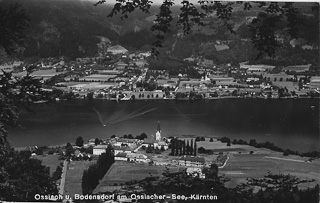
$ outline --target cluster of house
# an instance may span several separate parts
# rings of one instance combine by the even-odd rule
[[[166,150],[168,149],[168,145],[167,141],[163,141],[161,134],[160,123],[158,122],[155,138],[149,138],[142,140],[137,139],[113,138],[109,140],[109,144],[111,144],[113,148],[116,162],[117,161],[132,161],[136,162],[149,163],[151,160],[145,155],[141,153],[138,153],[138,150],[142,147],[149,147],[149,146],[155,149],[162,149]],[[108,146],[107,144],[102,144],[104,145],[98,145],[94,147],[93,148],[93,155],[99,156],[100,155],[105,152],[105,151]]]
[[[158,121],[157,130],[154,138],[150,138],[142,140],[135,139],[113,138],[109,140],[109,144],[111,144],[113,148],[115,157],[115,161],[120,161],[142,163],[149,163],[152,161],[152,157],[138,152],[141,147],[151,147],[154,149],[159,149],[168,150],[168,144],[171,140],[168,138],[162,138],[161,135],[160,123]],[[204,174],[202,174],[202,169],[205,165],[205,160],[203,157],[193,156],[187,156],[185,155],[180,157],[176,160],[177,166],[181,166],[186,167],[187,173],[195,176],[204,177]],[[98,156],[105,152],[105,151],[108,146],[106,143],[102,145],[96,145],[93,149],[93,155]]]

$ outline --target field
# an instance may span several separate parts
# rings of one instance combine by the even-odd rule
[[[66,174],[65,189],[64,194],[67,194],[71,196],[72,198],[74,195],[75,194],[82,194],[82,188],[81,186],[83,171],[89,167],[89,165],[93,164],[95,162],[91,161],[72,161],[68,166],[67,172]]]
[[[314,179],[317,181],[309,184],[310,186],[320,182],[320,160],[316,160],[312,162],[308,162],[299,157],[294,156],[284,157],[280,155],[276,156],[265,154],[229,154],[230,159],[224,168],[220,170],[220,174],[224,174],[232,180],[228,183],[230,187],[234,187],[235,185],[245,181],[246,178],[260,178],[267,174],[269,170],[271,172],[274,174],[290,174],[295,176],[301,179]]]
[[[41,76],[46,77],[44,76],[50,77],[48,76],[52,77],[52,76],[64,73],[65,72],[56,72],[56,70],[54,69],[43,69],[35,71],[31,74],[34,76]],[[25,76],[27,72],[26,71],[22,71],[22,72],[12,74],[15,76]]]
[[[59,160],[58,161],[59,155],[50,155],[42,156],[44,155],[39,155],[35,157],[43,162],[42,163],[42,164],[48,167],[50,167],[50,175],[54,174],[53,173],[60,164],[61,163],[63,163],[63,161]]]
[[[100,183],[95,190],[95,192],[102,191],[106,191],[106,188],[110,188],[108,187],[115,185],[113,184],[119,185],[132,180],[141,180],[147,177],[154,176],[161,176],[164,171],[165,171],[165,167],[163,166],[151,166],[143,164],[138,164],[126,162],[115,162],[104,177],[103,178]],[[179,167],[171,167],[169,168],[170,172],[177,172],[179,169]]]

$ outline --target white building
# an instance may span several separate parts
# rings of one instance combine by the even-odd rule
[[[93,150],[93,155],[98,155],[98,156],[102,154],[102,153],[106,153],[106,151],[107,145],[98,145],[94,147]]]
[[[158,122],[156,134],[156,141],[161,141],[161,133],[160,124],[158,120]]]
[[[150,161],[146,155],[137,153],[130,153],[132,154],[127,154],[128,161],[130,161],[141,162],[146,163]]]
[[[127,153],[128,154],[132,153],[132,149],[129,148],[131,147],[125,147],[121,146],[123,147],[116,146],[112,147],[114,148],[114,155],[116,156],[118,154],[124,152],[122,153]]]
[[[186,172],[188,175],[192,175],[194,177],[205,178],[205,174],[202,173],[202,169],[200,168],[187,168]]]
[[[116,155],[115,156],[115,160],[118,161],[127,161],[128,160],[127,155],[127,153],[121,152]]]

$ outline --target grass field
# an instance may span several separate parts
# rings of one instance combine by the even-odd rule
[[[54,174],[53,173],[60,164],[60,163],[64,163],[63,162],[62,160],[58,160],[59,156],[60,155],[50,155],[42,156],[44,155],[39,155],[35,157],[40,160],[41,160],[43,165],[50,167],[50,175]]]
[[[104,191],[104,188],[107,188],[115,184],[119,185],[132,180],[141,180],[147,177],[154,176],[161,176],[163,172],[167,169],[163,166],[151,166],[143,164],[137,164],[126,162],[115,162],[104,177],[100,182],[100,183],[95,190],[96,191]],[[169,168],[170,172],[176,172],[181,168],[177,167],[171,167]]]
[[[308,185],[320,184],[320,160],[317,160],[310,163],[305,161],[301,162],[294,160],[302,160],[295,157],[282,157],[289,159],[286,160],[267,158],[268,155],[264,154],[230,154],[230,158],[228,162],[224,168],[220,170],[220,174],[225,174],[232,180],[228,183],[230,187],[234,187],[235,185],[245,181],[246,178],[261,178],[269,172],[269,171],[275,174],[290,174],[295,176],[301,179],[315,179],[315,183],[311,183]],[[291,161],[290,158],[294,158]]]
[[[72,161],[74,162],[70,162],[66,175],[65,188],[64,194],[67,194],[71,196],[72,198],[74,195],[75,194],[82,194],[82,188],[81,186],[83,171],[89,167],[89,165],[93,164],[95,162],[91,161]]]

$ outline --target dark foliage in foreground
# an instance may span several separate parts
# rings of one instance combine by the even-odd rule
[[[21,78],[16,78],[12,77],[11,73],[4,73],[0,78],[0,128],[0,200],[19,201],[34,201],[34,194],[56,194],[57,192],[54,179],[50,177],[49,168],[42,165],[40,160],[31,158],[31,152],[15,152],[7,138],[8,134],[5,126],[18,126],[19,111],[23,109],[31,111],[30,104],[34,101],[45,99],[46,95],[41,90],[41,84],[39,80],[32,77],[29,70],[27,75]]]
[[[107,150],[106,148],[106,153],[102,153],[99,157],[97,163],[95,164],[90,165],[88,169],[83,172],[82,181],[82,193],[85,194],[92,194],[93,190],[96,188],[99,183],[99,180],[101,180],[114,162],[114,157],[111,146],[108,146]]]
[[[184,172],[170,173],[168,171],[163,174],[163,177],[151,177],[139,182],[138,185],[142,188],[142,192],[139,193],[152,195],[157,194],[162,194],[171,195],[169,194],[183,195],[190,198],[192,194],[207,195],[217,196],[217,200],[213,202],[230,203],[261,203],[266,202],[281,203],[285,202],[286,203],[306,203],[304,202],[317,203],[319,200],[319,185],[305,189],[298,188],[300,184],[307,183],[313,181],[302,180],[290,175],[277,175],[269,173],[263,178],[259,179],[255,178],[251,178],[246,181],[246,183],[239,185],[235,188],[228,188],[224,185],[228,180],[227,178],[220,176],[215,173],[208,177],[206,173],[206,178],[202,179],[188,175]],[[187,200],[172,200],[168,199],[169,202],[211,202],[214,200],[202,199],[189,199]],[[153,200],[139,200],[142,202],[156,202]],[[128,188],[133,188],[131,184]]]
[[[211,14],[216,13],[216,17],[223,22],[223,24],[230,32],[235,34],[234,27],[230,22],[235,6],[242,6],[243,11],[250,11],[253,7],[257,7],[260,9],[256,16],[248,27],[251,33],[250,36],[255,48],[259,51],[258,58],[266,54],[274,58],[276,49],[280,46],[276,39],[276,32],[279,27],[285,27],[286,35],[292,38],[298,38],[300,33],[301,25],[305,24],[304,18],[299,17],[299,13],[293,2],[277,3],[279,2],[227,2],[200,0],[198,1],[199,6],[194,4],[187,0],[181,1],[180,9],[180,13],[176,22],[176,25],[183,30],[184,35],[191,33],[193,25],[204,26],[203,20]],[[174,1],[169,0],[165,0],[160,6],[154,22],[155,22],[151,29],[155,34],[157,39],[153,44],[153,53],[157,55],[159,52],[159,48],[163,47],[163,42],[167,34],[172,30],[175,23],[173,15],[172,9],[175,4]],[[119,14],[121,18],[128,18],[129,14],[136,10],[139,10],[148,14],[151,7],[152,1],[144,0],[117,0],[113,8],[107,17],[112,17]],[[317,17],[319,14],[319,4],[315,3],[312,8],[312,10]],[[107,0],[99,0],[95,5],[103,4]]]

